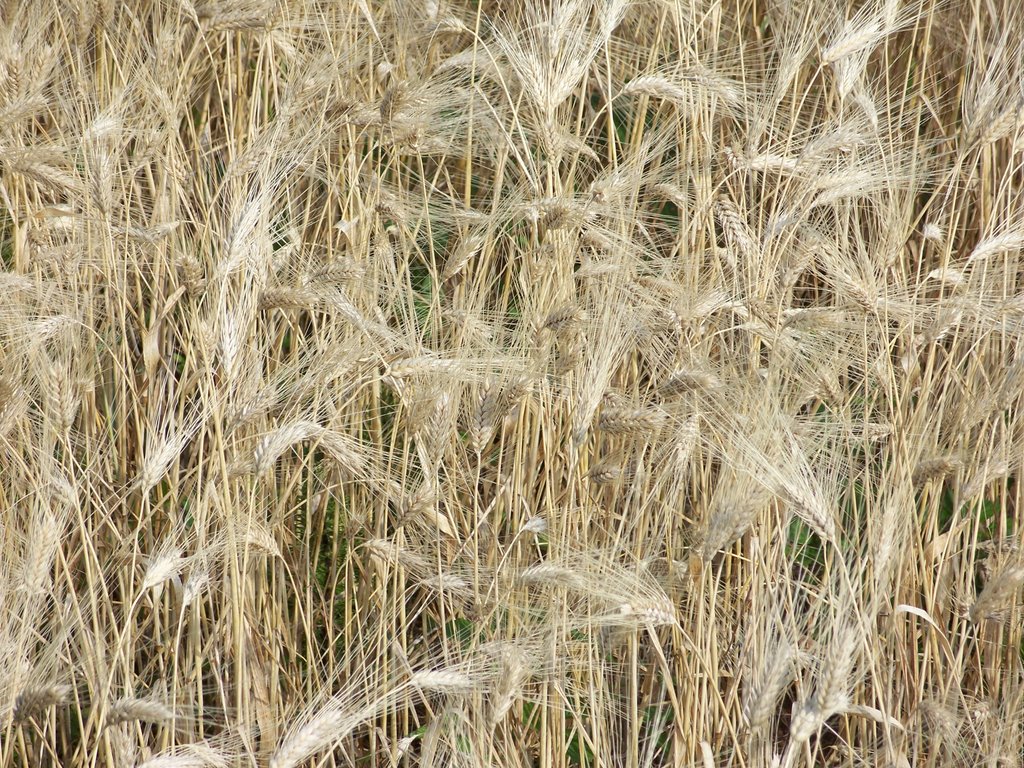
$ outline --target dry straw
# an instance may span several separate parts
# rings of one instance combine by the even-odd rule
[[[310,3],[302,0],[7,2],[0,9],[0,766],[310,766],[314,765],[623,766],[993,765],[1018,760],[1024,707],[1020,670],[1024,303],[1020,190],[1024,18],[1010,2],[601,0]]]

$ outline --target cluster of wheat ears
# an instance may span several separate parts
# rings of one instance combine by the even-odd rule
[[[1020,766],[1024,760],[1024,558],[1020,477],[1024,454],[1024,20],[1011,0],[32,0],[4,0],[0,15],[0,766],[519,768],[891,766]]]

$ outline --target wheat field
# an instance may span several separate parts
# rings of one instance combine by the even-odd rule
[[[1024,761],[1024,508],[1024,18],[1012,0],[4,0],[0,19],[0,766],[89,768],[536,768],[1021,766]]]

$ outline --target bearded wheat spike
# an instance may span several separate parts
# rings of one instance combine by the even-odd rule
[[[142,470],[139,475],[138,482],[144,492],[148,492],[157,485],[166,473],[175,459],[179,456],[187,440],[187,436],[181,433],[167,435],[151,451],[147,451]]]
[[[492,694],[491,706],[488,715],[488,723],[492,729],[503,719],[511,709],[516,697],[519,693],[529,671],[526,665],[525,655],[513,647],[507,650],[502,656],[501,669],[495,689]]]
[[[462,240],[447,261],[442,276],[442,282],[447,282],[460,274],[485,245],[487,239],[481,235],[471,235]]]
[[[842,35],[822,51],[821,58],[822,63],[826,65],[833,65],[842,59],[853,56],[866,49],[873,47],[885,36],[886,32],[880,19],[868,19],[858,24],[848,23],[844,29]]]
[[[525,533],[541,534],[547,532],[547,522],[545,518],[540,516],[536,516],[530,518],[525,522],[520,530]]]
[[[744,535],[753,525],[759,512],[768,500],[768,495],[747,476],[728,476],[720,479],[710,503],[710,508],[694,553],[704,562],[708,562],[717,553],[729,547]]]
[[[649,96],[685,106],[697,95],[689,88],[685,87],[682,83],[692,84],[723,99],[726,104],[734,106],[742,102],[741,92],[734,83],[717,74],[705,69],[695,69],[679,73],[678,80],[662,75],[645,75],[634,78],[619,92],[620,96],[638,95]]]
[[[845,710],[849,703],[850,674],[856,666],[857,652],[861,640],[855,624],[835,628],[833,635],[833,640],[826,655],[822,659],[817,684],[812,695],[800,702],[794,704],[794,713],[790,728],[790,741],[795,744],[803,744],[820,729],[829,717]]]
[[[916,464],[913,471],[914,480],[921,484],[934,480],[940,480],[962,468],[964,463],[959,456],[949,455],[923,459]]]
[[[181,225],[181,221],[172,221],[145,227],[134,227],[114,228],[117,233],[146,244],[155,244],[167,238],[177,230]]]
[[[282,553],[278,545],[270,531],[264,526],[254,521],[245,523],[244,531],[241,538],[245,545],[253,547],[266,553],[274,557],[281,557]]]
[[[954,288],[958,288],[964,285],[965,281],[965,277],[963,271],[950,267],[938,268],[930,272],[925,279],[935,281],[947,286]]]
[[[180,746],[170,749],[138,764],[137,768],[228,768],[231,762],[228,754],[203,743],[198,743]]]
[[[759,250],[746,222],[736,205],[730,200],[726,198],[720,198],[715,205],[715,217],[719,222],[730,244],[734,247],[745,262],[753,261]]]
[[[49,708],[60,706],[67,702],[71,691],[70,687],[66,685],[53,683],[48,684],[30,683],[24,686],[18,694],[14,703],[13,719],[15,723],[21,723]]]
[[[778,702],[793,673],[793,649],[789,644],[783,643],[777,652],[770,655],[759,684],[752,686],[743,703],[743,715],[751,730],[757,732],[763,731],[776,711]]]
[[[794,703],[793,712],[790,723],[789,736],[791,743],[798,745],[805,743],[819,730],[824,723],[825,719],[821,708],[813,698],[800,703]]]
[[[492,378],[489,377],[484,381],[471,413],[468,432],[470,445],[478,454],[490,442],[494,435],[501,403],[500,393]]]
[[[463,371],[464,367],[459,361],[455,360],[423,356],[400,359],[389,365],[386,375],[392,379],[399,381],[419,375],[440,373],[445,374],[455,374]]]
[[[624,603],[618,606],[617,614],[627,620],[634,620],[643,625],[657,626],[676,625],[677,621],[675,610],[671,603],[667,601],[649,601],[637,603]]]
[[[254,451],[252,461],[248,468],[255,474],[261,475],[269,471],[281,456],[289,449],[296,444],[311,438],[319,437],[324,434],[324,428],[314,422],[306,421],[297,421],[279,428],[264,437]]]
[[[927,222],[922,226],[921,231],[922,238],[927,241],[932,243],[939,244],[943,242],[945,236],[942,228],[934,222]]]
[[[573,327],[585,318],[585,314],[579,307],[572,305],[566,305],[549,313],[541,324],[540,330],[545,331],[549,331],[556,334],[569,328]]]
[[[304,279],[304,283],[327,285],[346,284],[366,276],[366,267],[351,257],[340,257],[309,273]]]
[[[202,2],[196,9],[197,18],[203,22],[203,26],[210,32],[219,32],[264,29],[272,22],[275,5],[271,0],[231,0],[225,3]]]
[[[708,370],[697,368],[687,368],[677,368],[663,382],[659,390],[663,397],[673,397],[693,391],[701,391],[707,393],[713,392],[719,389],[722,383],[718,376]]]
[[[262,308],[267,309],[302,310],[309,310],[315,308],[318,300],[316,296],[301,288],[277,287],[272,287],[264,290],[261,296],[260,303]]]
[[[460,671],[442,669],[433,671],[423,671],[415,673],[410,680],[415,687],[431,692],[461,695],[472,693],[477,686],[469,675]]]
[[[358,441],[334,430],[324,429],[319,436],[319,446],[351,477],[358,477],[366,470],[368,462]]]
[[[377,707],[370,705],[360,708],[346,708],[332,701],[298,727],[291,729],[285,738],[269,757],[269,768],[293,768],[329,746],[342,740],[362,723],[374,717],[377,712]]]
[[[107,712],[107,724],[111,725],[131,721],[137,721],[157,724],[172,720],[176,717],[175,712],[166,704],[155,699],[146,699],[128,697],[119,699],[112,704]]]
[[[520,572],[518,579],[519,583],[525,585],[549,585],[578,590],[586,589],[586,583],[582,576],[570,568],[552,563],[541,563],[530,567]]]
[[[822,673],[816,691],[817,703],[826,718],[843,710],[848,705],[851,671],[855,669],[861,640],[859,631],[855,624],[841,626],[836,630],[824,661]]]
[[[1014,563],[1001,569],[990,578],[969,609],[968,616],[972,621],[977,622],[986,619],[999,619],[1009,604],[1011,604],[1024,581],[1024,564]]]
[[[1009,462],[1002,460],[995,460],[987,467],[980,470],[961,487],[960,497],[965,500],[973,499],[984,491],[986,485],[1008,476],[1011,470]]]
[[[648,75],[635,78],[628,83],[620,92],[621,96],[634,95],[640,95],[651,96],[669,101],[685,101],[690,92],[668,78],[662,76]]]
[[[19,173],[29,180],[36,182],[58,193],[65,193],[78,198],[82,193],[82,181],[70,173],[51,163],[59,162],[59,158],[53,157],[46,157],[41,153],[31,150],[21,150],[8,160],[11,169]]]
[[[621,479],[624,474],[620,458],[615,457],[604,460],[594,465],[587,474],[587,478],[592,482],[599,485],[605,485],[614,483]]]
[[[187,561],[182,556],[182,551],[175,547],[169,547],[153,558],[147,568],[143,578],[141,589],[144,592],[157,586],[177,575]]]
[[[64,524],[58,517],[48,510],[41,510],[33,516],[31,534],[25,558],[25,567],[22,573],[22,587],[29,596],[35,597],[48,592],[52,580],[51,573],[55,557],[59,551]]]
[[[451,597],[464,598],[469,598],[472,594],[472,590],[470,582],[463,577],[447,573],[443,573],[419,581],[421,585],[440,593],[444,593]]]
[[[606,407],[602,412],[598,422],[598,428],[611,434],[631,434],[652,432],[664,426],[667,420],[667,413],[655,407],[637,408],[628,408]]]
[[[970,265],[976,262],[986,260],[1004,253],[1019,251],[1024,249],[1024,230],[1019,231],[1010,231],[990,236],[980,241],[971,252],[965,264]]]
[[[986,120],[984,129],[980,134],[977,142],[979,146],[987,146],[1018,132],[1024,112],[1024,101],[1019,101],[1005,109],[991,120]]]
[[[182,607],[183,609],[190,605],[205,590],[211,585],[211,577],[209,571],[204,568],[196,568],[194,567],[189,574],[185,581],[182,591]]]

